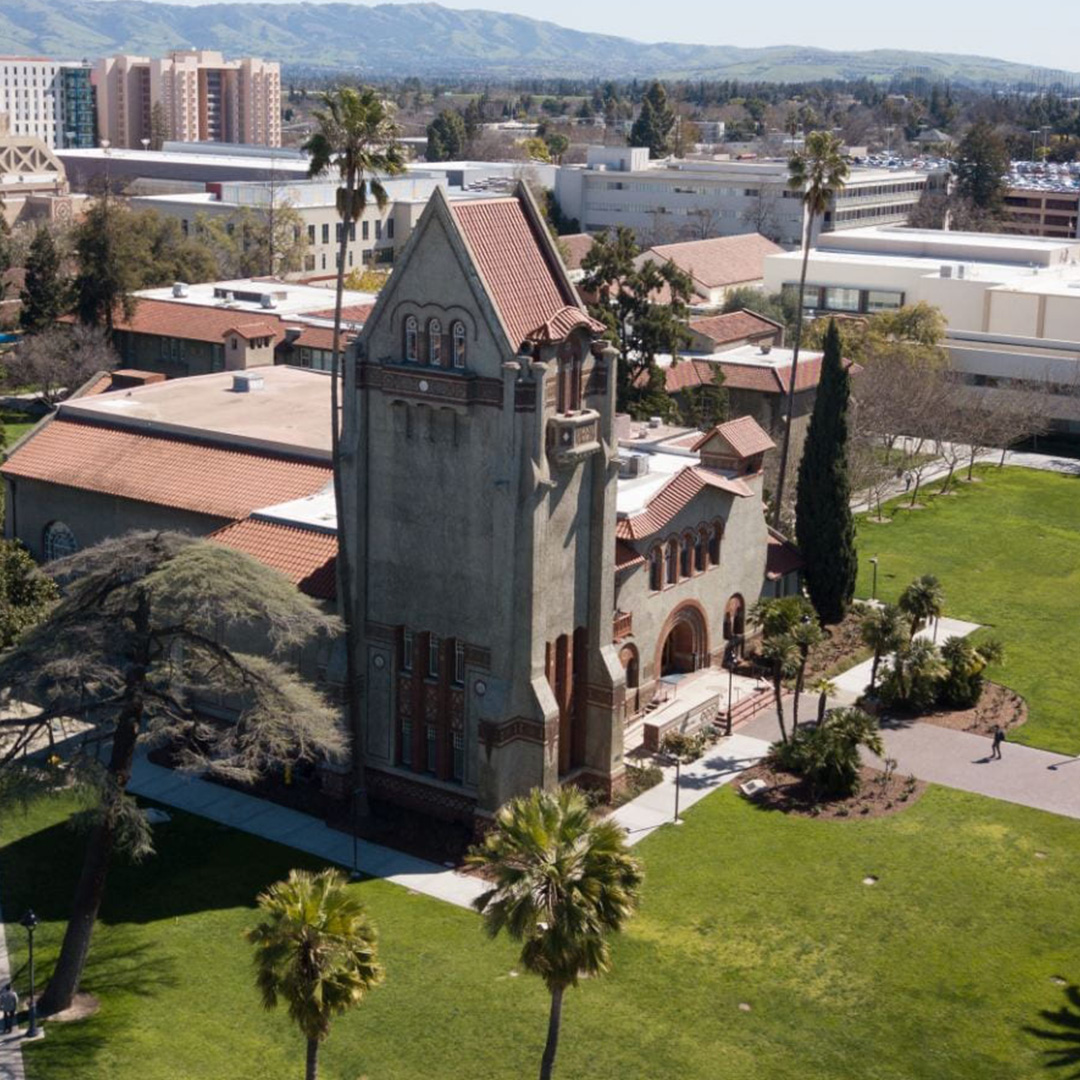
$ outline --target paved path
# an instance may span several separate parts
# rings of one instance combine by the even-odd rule
[[[731,736],[722,739],[700,759],[687,766],[682,767],[678,792],[680,813],[737,776],[740,772],[754,764],[768,751],[769,742],[737,732]],[[633,845],[660,827],[673,821],[675,806],[675,766],[664,767],[664,781],[617,809],[611,816],[628,831],[628,842]]]
[[[8,1036],[0,1034],[0,1080],[24,1080],[25,1076],[21,1046],[22,1038],[19,1033]],[[4,921],[2,911],[0,911],[0,988],[8,984],[11,978],[10,964],[7,949]],[[20,994],[20,1008],[24,1004]]]
[[[331,828],[322,820],[253,796],[152,764],[144,757],[138,757],[129,787],[132,793],[308,853],[347,868],[353,867],[353,837]],[[486,887],[481,880],[362,839],[358,844],[358,865],[363,874],[384,879],[418,892],[466,908]]]

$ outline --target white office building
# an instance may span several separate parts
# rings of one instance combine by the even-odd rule
[[[805,307],[811,314],[866,314],[924,301],[939,308],[948,322],[946,343],[954,371],[967,383],[991,393],[1037,385],[1047,391],[1047,413],[1056,431],[1080,435],[1080,241],[998,234],[952,232],[891,227],[874,227],[821,235],[809,255]],[[800,253],[786,252],[765,258],[764,281],[768,291],[797,286],[800,270]]]
[[[669,159],[650,161],[647,148],[588,147],[586,164],[559,167],[554,189],[563,216],[577,220],[585,233],[626,224],[650,243],[758,232],[783,245],[793,247],[801,243],[802,206],[798,193],[789,191],[787,163],[781,160],[757,161]],[[836,196],[823,218],[815,223],[815,234],[871,224],[903,223],[928,184],[928,174],[917,171],[853,167],[845,188]]]
[[[60,61],[39,57],[22,57],[0,56],[0,112],[8,116],[8,130],[12,136],[25,136],[40,139],[49,149],[79,144],[85,123],[83,116],[74,114],[83,111],[78,95],[90,93],[89,67],[79,62]],[[65,70],[84,73],[84,77],[65,83],[63,76]]]

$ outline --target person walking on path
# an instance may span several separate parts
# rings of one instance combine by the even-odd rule
[[[0,992],[0,1010],[3,1016],[3,1034],[10,1034],[14,1028],[18,1005],[18,995],[8,983]]]
[[[993,742],[991,755],[991,759],[1002,760],[1001,744],[1005,741],[1005,734],[1000,725],[995,725],[992,738]]]

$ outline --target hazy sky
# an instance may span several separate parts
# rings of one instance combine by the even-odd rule
[[[984,55],[1080,72],[1080,0],[1037,0],[1023,5],[1011,0],[905,0],[901,3],[840,3],[817,5],[805,0],[767,0],[763,3],[729,0],[588,0],[439,0],[448,8],[485,8],[543,18],[572,28],[617,34],[642,40],[753,46],[795,44],[844,49],[897,48]],[[264,3],[268,0],[238,0]]]

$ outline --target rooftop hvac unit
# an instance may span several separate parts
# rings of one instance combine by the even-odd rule
[[[241,372],[233,374],[233,391],[239,393],[250,393],[260,391],[264,389],[264,379],[262,375],[254,372]]]
[[[952,269],[951,265],[942,265],[940,273],[941,278],[947,279],[952,277]]]
[[[962,263],[957,266],[957,279],[965,279],[965,267]]]
[[[631,478],[649,474],[650,464],[648,456],[643,454],[630,454],[619,458],[619,478]]]
[[[260,295],[260,305],[262,309],[272,309],[276,307],[276,302],[274,296],[269,293],[264,293]]]
[[[188,296],[188,287],[187,283],[177,281],[172,285],[172,294],[174,298],[183,298]]]
[[[662,418],[658,416],[654,416],[649,418],[648,424],[649,428],[656,429],[660,428],[662,425]]]

